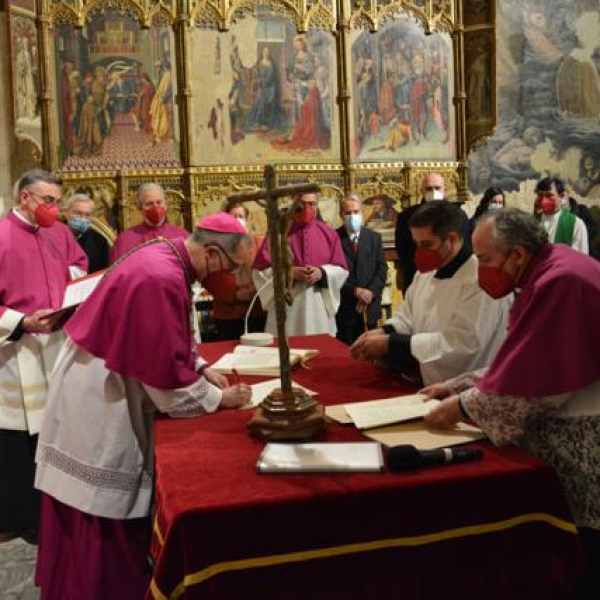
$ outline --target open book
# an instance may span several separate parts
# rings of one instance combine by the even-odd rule
[[[234,370],[243,375],[276,376],[280,375],[279,356],[279,350],[275,347],[264,347],[237,345],[233,352],[224,355],[211,365],[212,369],[222,374],[231,374]],[[319,350],[309,349],[290,349],[290,364],[293,366],[311,359],[319,354]]]
[[[373,442],[352,442],[348,443],[298,443],[292,444],[268,443],[263,450],[257,462],[257,471],[265,473],[292,472],[377,472],[383,470],[383,464],[381,444]]]
[[[51,319],[63,314],[66,319],[81,303],[89,297],[105,273],[105,269],[71,281],[66,286],[62,307],[44,316],[44,318]]]
[[[348,424],[353,423],[358,429],[367,429],[420,418],[424,417],[432,408],[438,404],[439,400],[429,400],[425,394],[415,394],[413,395],[401,396],[378,400],[360,402],[328,407],[326,409],[327,416],[339,422]]]

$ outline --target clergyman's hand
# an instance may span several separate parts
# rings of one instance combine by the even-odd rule
[[[308,285],[313,285],[322,279],[322,270],[318,267],[306,267],[306,274],[305,283]]]
[[[449,387],[443,382],[427,385],[418,392],[424,394],[429,398],[442,399],[448,397],[451,393]]]
[[[379,359],[387,356],[389,348],[389,335],[384,333],[383,334],[380,329],[378,333],[371,332],[367,332],[361,335],[350,348],[350,353],[352,357],[362,360],[370,360]]]
[[[220,404],[220,408],[237,408],[245,405],[250,402],[252,395],[252,388],[248,385],[243,383],[239,383],[222,390],[222,398]]]
[[[295,266],[293,267],[292,268],[292,276],[295,281],[306,282],[306,281],[307,274],[306,267],[302,266]]]
[[[458,422],[463,420],[458,401],[459,397],[458,395],[452,395],[447,398],[429,412],[424,418],[426,424],[434,428],[451,428]]]
[[[58,314],[52,317],[47,316],[54,312],[53,309],[39,309],[27,316],[23,319],[22,326],[25,331],[31,333],[50,333],[61,316]]]
[[[211,383],[221,389],[225,389],[229,384],[228,379],[223,375],[217,372],[210,368],[206,368],[203,373],[205,378]]]

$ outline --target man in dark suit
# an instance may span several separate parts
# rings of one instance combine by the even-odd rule
[[[109,261],[109,245],[107,239],[99,233],[90,227],[92,218],[94,213],[94,202],[88,195],[81,193],[77,193],[69,198],[65,213],[66,220],[69,227],[79,244],[87,255],[89,264],[88,273],[92,273],[107,268]]]
[[[347,344],[352,344],[365,330],[365,324],[370,330],[375,328],[380,317],[382,292],[386,281],[387,269],[381,236],[376,232],[364,227],[362,221],[362,207],[359,198],[354,195],[349,195],[341,202],[340,213],[345,225],[337,229],[348,266],[349,275],[341,289],[341,302],[336,316],[337,338]]]

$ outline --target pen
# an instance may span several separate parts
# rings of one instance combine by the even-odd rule
[[[238,369],[232,369],[232,373],[234,378],[234,384],[239,386],[241,383],[240,375],[239,374],[237,370]]]

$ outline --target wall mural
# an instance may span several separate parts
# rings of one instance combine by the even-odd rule
[[[175,71],[172,67],[171,32],[167,27],[141,28],[138,22],[128,16],[109,10],[99,15],[95,14],[84,28],[75,30],[71,25],[60,25],[55,30],[54,46],[56,59],[57,121],[61,132],[59,153],[64,171],[87,169],[178,167],[180,163],[178,159],[178,122],[174,100],[176,90]]]
[[[422,28],[413,19],[401,19],[384,27],[375,34],[368,32],[353,32],[351,55],[352,73],[351,77],[353,114],[352,125],[352,155],[359,162],[412,159],[417,160],[455,159],[455,119],[451,101],[454,87],[452,42],[449,35],[444,33],[425,34]]]
[[[193,107],[195,140],[193,155],[195,164],[220,165],[225,151],[228,164],[263,164],[267,161],[289,162],[307,159],[314,161],[339,160],[339,128],[336,104],[336,60],[334,39],[331,34],[315,31],[299,34],[288,20],[271,16],[263,18],[247,18],[234,25],[227,34],[213,31],[195,30],[191,37]]]
[[[596,0],[583,0],[566,3],[559,0],[534,1],[511,0],[497,3],[497,81],[498,123],[495,135],[469,155],[469,187],[475,193],[479,193],[493,183],[509,191],[523,189],[523,182],[548,174],[561,175],[576,195],[589,200],[600,200],[600,147],[597,142],[600,128],[600,3]]]

